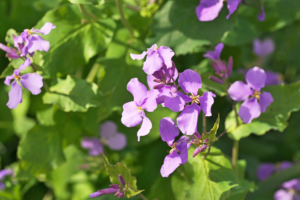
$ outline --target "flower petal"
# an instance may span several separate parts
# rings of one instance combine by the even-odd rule
[[[31,65],[31,62],[29,58],[27,57],[23,64],[21,64],[18,70],[21,71],[25,69],[27,69],[25,68]]]
[[[7,76],[4,82],[6,85],[10,85],[11,80],[15,79],[14,78],[14,75],[10,75],[12,76]]]
[[[0,171],[0,180],[1,180],[5,177],[9,175],[13,175],[13,170],[11,169],[3,169],[1,170]]]
[[[101,154],[103,150],[103,147],[98,138],[90,137],[84,137],[81,141],[81,146],[84,148],[89,150],[89,155],[93,156],[97,156]]]
[[[46,22],[43,27],[39,30],[39,34],[40,33],[44,35],[48,35],[51,31],[51,30],[56,28],[56,26],[55,26],[51,23],[50,22]]]
[[[167,68],[171,68],[173,66],[172,63],[172,57],[176,54],[168,47],[164,46],[160,46],[157,50],[161,58],[163,58],[164,62],[164,64],[165,64]]]
[[[134,60],[140,60],[144,58],[147,54],[147,52],[145,51],[141,54],[134,54],[130,53],[130,57]]]
[[[143,102],[147,95],[147,90],[146,86],[139,82],[138,79],[139,78],[132,78],[127,85],[127,90],[133,95],[134,99],[135,103],[136,101],[137,106],[141,106]]]
[[[274,164],[270,163],[264,163],[260,165],[257,171],[257,176],[259,180],[264,180],[271,176],[275,171],[275,167],[276,168]]]
[[[218,60],[220,57],[220,55],[224,47],[224,44],[222,43],[218,43],[220,44],[217,44],[214,50],[215,51],[207,51],[207,53],[203,55],[205,57],[210,59],[214,61]],[[222,3],[223,5],[223,2]]]
[[[109,148],[113,150],[121,150],[126,147],[127,141],[126,136],[124,134],[120,133],[116,133],[110,136],[110,137],[106,139],[106,143]]]
[[[22,89],[15,80],[11,85],[11,89],[9,93],[8,92],[9,98],[9,100],[7,104],[6,105],[11,109],[12,109],[16,108],[19,103],[22,103]]]
[[[157,107],[157,100],[156,102],[157,95],[157,91],[155,90],[149,90],[151,91],[147,91],[147,99],[142,103],[141,107],[147,111],[149,112],[153,112]]]
[[[100,134],[102,138],[106,139],[117,133],[117,126],[115,122],[111,121],[105,121],[105,122],[101,124],[100,129]]]
[[[277,200],[294,200],[293,197],[294,195],[288,191],[283,189],[279,189],[281,190],[276,191],[274,195],[274,199]]]
[[[188,69],[187,69],[179,75],[179,79],[178,82],[181,87],[184,91],[184,92],[188,94],[188,93],[192,93],[193,95],[197,95],[198,91],[198,89],[202,87],[202,83],[201,79],[200,74],[199,74],[192,70]]]
[[[247,100],[249,96],[253,94],[253,92],[250,87],[251,86],[247,85],[241,81],[237,81],[233,83],[228,90],[228,92],[231,98],[232,99],[236,101],[242,101]]]
[[[294,179],[287,181],[282,184],[282,187],[286,189],[291,189],[295,187],[293,186],[296,186],[298,184],[299,180],[297,179]]]
[[[150,131],[152,127],[152,124],[150,120],[144,115],[143,118],[143,122],[140,129],[139,129],[137,134],[138,138],[138,141],[140,141],[140,136],[144,136],[148,134],[149,134]]]
[[[211,21],[215,19],[217,17],[223,6],[223,0],[201,0],[200,4],[196,7],[196,13],[199,20],[200,21]]]
[[[264,70],[258,67],[255,67],[247,71],[246,78],[245,76],[248,85],[255,90],[261,91],[260,90],[261,88],[265,87],[266,79],[266,74]]]
[[[159,129],[160,134],[163,141],[167,142],[169,146],[172,145],[173,142],[176,136],[177,137],[179,135],[179,131],[178,127],[175,126],[175,122],[170,118],[169,117],[165,117],[160,120]]]
[[[28,40],[29,40],[28,48],[28,52],[31,53],[32,53],[38,50],[41,51],[43,51],[48,52],[50,48],[50,44],[49,42],[44,40],[43,38],[38,35],[31,35]]]
[[[179,112],[183,110],[185,105],[187,102],[191,102],[191,98],[178,91],[177,94],[177,96],[175,98],[171,96],[166,96],[164,102],[166,104],[163,104],[171,110],[175,112]]]
[[[201,110],[200,106],[194,103],[194,104],[186,106],[183,110],[182,112],[177,119],[177,123],[179,128],[183,134],[189,135],[193,135],[197,130],[198,116]]]
[[[242,0],[228,0],[227,3],[227,7],[229,11],[229,15],[228,13],[227,18],[228,20],[229,18],[230,17],[232,13],[234,13],[241,1]]]
[[[181,163],[181,159],[177,152],[175,151],[173,151],[173,152],[166,156],[164,160],[164,162],[162,166],[160,171],[162,176],[163,177],[167,177],[172,173],[179,167]]]
[[[160,70],[163,66],[163,60],[156,51],[154,51],[147,55],[147,56],[146,60],[143,65],[143,69],[146,74],[150,75],[154,73],[156,71]]]
[[[41,88],[43,85],[43,77],[36,73],[29,73],[31,74],[26,74],[22,76],[20,82],[22,86],[30,91],[33,95],[37,95],[37,94],[41,93]]]
[[[138,110],[135,102],[133,101],[131,102],[126,103],[123,105],[123,109],[121,121],[125,126],[129,127],[133,127],[139,125],[143,120]]]
[[[261,109],[259,103],[258,103],[256,98],[251,98],[242,103],[242,104],[239,110],[239,115],[243,122],[245,123],[249,123],[253,120],[252,119],[259,117],[261,113]]]
[[[212,98],[217,96],[211,92],[204,92],[202,97],[199,98],[200,102],[200,106],[202,110],[205,114],[205,116],[212,116],[211,112],[211,108],[214,102],[214,98]]]
[[[253,42],[253,50],[254,54],[255,54],[260,57],[264,57],[274,52],[275,48],[275,44],[273,40],[269,38],[262,40],[262,41],[256,38]]]
[[[271,94],[268,92],[264,92],[260,95],[260,99],[259,103],[261,107],[261,111],[264,112],[265,112],[268,106],[273,102],[273,98]]]
[[[257,16],[259,21],[264,21],[266,16],[264,9],[263,5],[262,7],[261,5],[261,13],[257,14],[259,15]]]

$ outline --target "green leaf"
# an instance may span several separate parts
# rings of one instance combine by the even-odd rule
[[[104,4],[105,2],[105,0],[67,0],[71,3],[76,4],[91,4],[95,5]]]
[[[80,13],[77,5],[63,5],[47,13],[38,24],[37,28],[42,27],[47,22],[53,23],[57,28],[52,30],[47,36],[43,36],[45,40],[49,41],[51,46],[49,52],[43,52],[45,73],[55,77],[57,73],[66,74],[74,73],[77,68],[88,63],[89,60],[100,52],[104,50],[111,41],[116,25],[112,19],[103,19],[93,23],[86,21],[81,21],[84,19],[82,14]]]
[[[172,187],[175,194],[178,200],[186,199],[193,200],[201,199],[210,200],[220,200],[225,199],[229,197],[231,192],[231,188],[237,186],[237,181],[230,162],[222,153],[218,148],[212,147],[209,155],[203,160],[201,156],[197,156],[194,158],[192,158],[193,151],[196,149],[192,148],[189,149],[189,158],[187,163],[183,165],[185,171],[179,172],[177,171],[172,178]]]
[[[211,44],[219,42],[225,32],[233,28],[232,22],[234,20],[232,16],[228,21],[226,18],[227,12],[227,8],[224,7],[217,18],[210,22],[200,22],[197,17],[195,9],[199,4],[199,0],[180,1],[182,0],[168,0],[164,5],[154,16],[154,21],[152,29],[154,36],[148,39],[147,43],[151,45],[155,43],[160,46],[168,46],[174,50],[177,55],[198,52],[200,46]]]
[[[220,120],[220,116],[218,113],[218,117],[213,127],[210,132],[206,133],[208,132],[203,133],[201,136],[202,136],[202,140],[209,139],[209,143],[211,144],[217,140],[219,139],[216,137],[217,131],[219,127]]]
[[[37,125],[29,131],[21,141],[18,150],[18,156],[21,160],[21,167],[32,174],[36,175],[42,173],[46,173],[53,169],[57,168],[61,164],[65,161],[65,159],[62,148],[62,138],[60,133],[56,131],[55,127],[45,127]]]
[[[138,190],[136,185],[137,181],[135,177],[131,175],[130,170],[122,163],[118,163],[115,165],[114,166],[109,164],[108,160],[104,154],[103,153],[104,165],[105,163],[105,168],[112,184],[114,184],[121,185],[118,176],[121,174],[124,178],[126,183],[125,186],[126,189],[125,196],[128,198],[132,197],[142,192],[144,190]]]
[[[99,106],[104,98],[102,94],[98,90],[98,86],[93,83],[89,83],[84,80],[68,75],[66,79],[58,79],[56,84],[50,87],[50,92],[45,93],[43,97],[43,102],[46,104],[54,104],[60,107],[63,111],[68,112],[72,111],[75,112],[84,112],[88,110],[88,108],[93,107]]]
[[[263,89],[263,91],[270,92],[274,100],[268,108],[266,112],[261,114],[259,118],[255,119],[249,124],[241,124],[240,126],[236,127],[234,115],[233,110],[227,117],[225,122],[225,126],[228,131],[230,137],[235,140],[239,140],[244,137],[246,137],[253,133],[257,135],[263,135],[268,131],[272,129],[277,130],[281,132],[286,128],[288,124],[287,120],[288,120],[292,112],[300,110],[300,82],[298,82],[288,85],[282,85],[267,87]]]

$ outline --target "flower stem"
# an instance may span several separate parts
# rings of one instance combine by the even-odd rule
[[[129,23],[126,19],[124,15],[123,8],[122,10],[121,0],[116,0],[116,5],[121,18],[121,23],[122,21],[123,26],[127,28],[129,32],[131,37],[135,37],[133,36],[133,32],[132,28]]]
[[[79,9],[81,12],[82,13],[86,16],[95,21],[98,21],[98,17],[92,13],[86,10],[85,6],[82,4],[78,4],[79,8]]]
[[[205,114],[206,113],[202,112],[202,126],[203,124],[202,131],[204,133],[206,133],[206,119]]]
[[[143,200],[147,200],[147,199],[143,194],[139,193],[138,196],[141,196],[139,197]]]
[[[95,78],[100,67],[100,64],[96,63],[95,63],[91,69],[86,79],[87,82],[93,82]]]

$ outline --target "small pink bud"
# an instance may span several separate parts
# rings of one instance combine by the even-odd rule
[[[206,143],[210,140],[208,138],[203,141]]]
[[[178,92],[177,91],[177,86],[175,85],[174,84],[171,88],[171,92],[174,93]]]
[[[110,188],[119,189],[120,187],[120,186],[116,184],[112,184],[108,186],[112,187]]]
[[[192,157],[194,158],[194,157],[200,153],[200,148],[198,146],[193,153]]]
[[[225,83],[220,79],[216,77],[212,76],[209,76],[209,79],[214,82],[221,84]]]
[[[120,193],[121,192],[117,191],[114,196],[118,196]]]
[[[195,132],[194,135],[197,139],[201,140],[202,138],[202,137],[199,132]]]
[[[162,83],[157,85],[156,85],[152,88],[156,89],[160,89],[164,87],[164,84]]]
[[[125,185],[125,181],[124,177],[120,174],[118,176],[120,182],[124,187]]]
[[[119,198],[120,198],[124,197],[124,193],[120,193],[118,197]]]
[[[153,81],[157,83],[161,83],[163,81],[160,79],[154,79]]]

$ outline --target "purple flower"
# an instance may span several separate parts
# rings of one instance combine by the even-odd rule
[[[217,44],[214,51],[207,51],[207,53],[203,55],[206,58],[208,58],[212,60],[212,61],[216,61],[220,59],[220,55],[224,47],[224,44],[222,43],[218,43],[220,44]]]
[[[90,197],[93,198],[99,197],[105,195],[112,194],[116,194],[114,195],[119,197],[117,198],[121,198],[123,197],[125,192],[126,192],[126,188],[124,187],[125,185],[125,181],[124,177],[120,174],[119,173],[118,177],[121,184],[119,185],[115,184],[111,184],[110,187],[110,188],[100,190],[91,194]]]
[[[44,35],[48,35],[51,31],[51,30],[57,28],[52,23],[48,22],[46,22],[42,28],[40,30],[36,29],[33,28],[29,30],[29,29],[24,30],[21,34],[22,41],[15,42],[15,46],[25,43],[23,49],[22,47],[21,56],[26,56],[28,52],[31,56],[32,56],[34,52],[38,50],[48,52],[50,47],[50,43],[49,42],[44,40],[41,36],[40,36],[36,34],[40,33]]]
[[[264,21],[265,19],[266,14],[265,13],[264,8],[265,7],[261,6],[261,13],[257,15],[259,16],[257,16],[259,21]]]
[[[133,95],[134,99],[134,101],[129,102],[123,105],[123,109],[122,116],[121,120],[124,125],[128,127],[133,127],[138,125],[142,123],[142,125],[137,134],[138,138],[138,141],[140,141],[140,136],[144,136],[148,134],[150,131],[152,127],[152,123],[151,122],[146,116],[144,111],[152,112],[157,108],[156,95],[155,90],[147,91],[147,90],[146,86],[139,82],[137,78],[132,78],[134,79],[131,79],[127,86],[127,90]]]
[[[12,109],[16,108],[19,103],[22,103],[22,90],[21,86],[29,90],[33,95],[37,95],[41,92],[41,88],[43,85],[43,77],[36,73],[32,73],[23,75],[20,75],[20,71],[24,70],[26,67],[31,65],[31,62],[29,58],[26,58],[25,62],[21,65],[19,69],[14,70],[14,71],[13,75],[9,76],[7,76],[4,82],[6,85],[10,85],[11,80],[15,79],[14,80],[11,85],[11,89],[9,93],[9,100],[7,104],[7,106],[11,109]],[[22,84],[20,86],[18,83]]]
[[[157,45],[155,44],[150,48],[149,48],[141,54],[140,55],[134,54],[131,53],[130,55],[133,60],[138,59],[136,60],[140,60],[142,59],[147,55],[146,61],[144,62],[143,69],[146,74],[151,75],[155,72],[158,71],[163,68],[164,64],[168,70],[170,68],[174,65],[172,65],[172,60],[171,60],[174,55],[174,53],[169,47],[163,46],[157,47]]]
[[[239,111],[239,115],[244,123],[251,123],[252,119],[256,118],[260,116],[261,112],[265,112],[268,106],[273,102],[273,98],[271,94],[267,92],[260,92],[261,88],[265,87],[266,79],[266,74],[264,70],[258,67],[254,67],[247,72],[246,79],[247,85],[240,81],[237,81],[232,84],[228,90],[228,92],[231,98],[236,101],[245,101],[241,105]]]
[[[0,49],[1,49],[6,52],[7,52],[6,57],[13,59],[18,59],[20,57],[17,49],[11,48],[13,47],[8,47],[0,43]]]
[[[262,41],[257,38],[253,40],[253,50],[254,54],[255,54],[259,57],[264,57],[274,52],[275,48],[275,44],[273,40],[269,38],[262,40]]]
[[[5,188],[5,183],[4,185],[3,180],[6,176],[10,175],[13,175],[13,170],[11,169],[2,169],[4,170],[0,170],[0,190],[6,189]]]
[[[160,120],[159,131],[161,135],[162,140],[166,142],[172,149],[170,150],[170,154],[165,157],[164,162],[160,170],[162,177],[167,177],[172,173],[182,164],[186,163],[188,158],[188,149],[191,145],[192,144],[188,143],[190,139],[186,136],[182,136],[180,139],[175,142],[174,143],[175,137],[179,136],[179,131],[177,127],[176,128],[175,123],[171,118],[167,117]]]
[[[198,95],[198,89],[202,87],[202,83],[200,75],[192,70],[188,69],[179,75],[179,79],[178,83],[186,94],[190,94],[191,95],[186,95],[178,91],[177,93],[177,97],[173,98],[173,97],[166,96],[165,101],[165,106],[172,110],[172,111],[177,112],[182,111],[182,112],[177,119],[177,123],[180,130],[185,134],[190,135],[194,134],[197,130],[198,115],[202,109],[206,116],[211,116],[211,108],[213,104],[215,95],[211,92],[204,92],[202,96]],[[191,104],[186,106],[186,104],[191,102]]]
[[[117,130],[117,125],[112,121],[106,121],[101,125],[100,129],[100,133],[101,139],[94,137],[86,137],[82,139],[81,144],[82,147],[89,150],[89,155],[93,156],[97,156],[101,154],[103,151],[103,145],[107,145],[110,149],[115,150],[119,150],[124,149],[127,143],[126,136],[122,133],[118,133]]]
[[[223,6],[223,0],[201,0],[199,5],[196,8],[196,13],[199,20],[200,21],[211,21],[215,19],[217,17]],[[227,0],[227,7],[229,11],[229,15],[228,13],[227,18],[228,20],[230,16],[236,10],[241,0]]]
[[[283,83],[283,79],[281,75],[281,74],[275,72],[269,71],[264,72],[266,73],[266,77],[267,76],[265,85],[267,86],[270,85],[279,85]]]
[[[262,181],[263,180],[267,179],[269,177],[273,174],[280,171],[284,170],[291,167],[293,164],[293,163],[285,161],[278,164],[268,163],[264,163],[260,165],[257,171],[257,175],[258,179]]]
[[[300,178],[298,179],[294,179],[283,183],[282,185],[283,189],[278,190],[274,195],[274,199],[277,200],[300,200],[300,196],[298,192],[299,190],[300,192]]]

